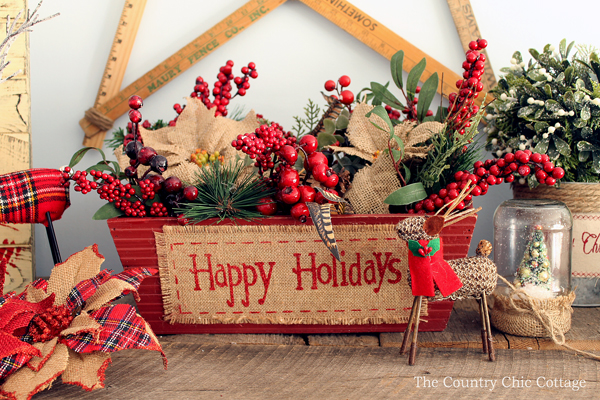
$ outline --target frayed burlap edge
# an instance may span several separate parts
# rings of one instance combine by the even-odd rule
[[[161,289],[163,300],[164,320],[172,324],[180,323],[185,324],[238,324],[242,323],[259,324],[277,324],[290,325],[295,324],[318,325],[357,325],[380,324],[400,324],[408,322],[409,314],[403,315],[380,315],[364,318],[340,317],[303,318],[288,318],[268,316],[243,316],[229,317],[216,315],[204,317],[195,317],[175,313],[175,308],[173,304],[174,294],[170,289],[170,274],[167,253],[168,252],[165,233],[174,233],[185,234],[189,233],[210,235],[212,233],[234,233],[242,231],[259,234],[271,230],[273,226],[201,226],[189,225],[187,226],[163,226],[163,232],[154,232],[157,251]],[[348,232],[388,232],[395,235],[395,226],[390,224],[379,224],[377,225],[344,225]],[[315,231],[315,238],[317,234],[314,226],[277,226],[278,230],[287,233],[297,233],[303,231]],[[428,304],[427,299],[423,299],[421,316],[428,316]]]

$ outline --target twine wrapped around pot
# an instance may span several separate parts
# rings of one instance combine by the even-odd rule
[[[600,356],[574,348],[566,343],[565,334],[571,328],[571,314],[573,310],[571,306],[575,298],[575,293],[571,292],[551,299],[534,299],[522,289],[517,289],[502,276],[498,276],[510,289],[509,296],[493,293],[494,304],[490,314],[491,323],[498,329],[504,332],[518,336],[539,337],[550,337],[554,343],[580,354],[596,360],[600,360]]]
[[[565,203],[572,213],[597,213],[600,202],[600,183],[561,183],[559,187],[540,185],[532,190],[526,185],[513,185],[513,195],[515,199],[546,199],[557,200]]]

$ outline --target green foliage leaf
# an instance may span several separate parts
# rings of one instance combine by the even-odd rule
[[[406,108],[386,87],[376,82],[371,82],[371,89],[374,95],[374,99],[379,99],[384,103],[389,105],[397,109],[401,109]],[[375,102],[372,103],[375,105]]]
[[[391,149],[392,155],[393,155],[393,159],[397,162],[401,160],[402,160],[403,154],[403,152],[399,150],[393,149]]]
[[[559,52],[563,60],[567,58],[566,49],[566,39],[564,38],[560,41],[559,46]]]
[[[570,85],[572,80],[574,71],[574,67],[573,66],[569,66],[564,72],[565,77],[565,81],[567,85]]]
[[[553,112],[557,112],[562,109],[562,108],[558,102],[554,100],[550,99],[547,99],[545,103],[545,107],[548,111]]]
[[[399,149],[403,154],[404,151],[404,147],[405,147],[403,142],[399,137],[394,134],[392,136],[393,141],[394,139],[398,145]]]
[[[532,57],[538,61],[539,61],[540,56],[539,52],[535,49],[531,48],[530,50],[529,48],[529,53],[530,53]]]
[[[336,143],[338,140],[333,134],[322,132],[317,136],[318,144],[318,148],[321,149],[326,146],[332,145]]]
[[[564,58],[568,57],[569,54],[573,47],[575,43],[573,40],[568,46],[566,52],[566,57]]]
[[[547,97],[552,98],[552,93],[551,86],[549,84],[545,84],[547,85],[544,85],[544,92],[545,92]]]
[[[424,199],[428,196],[421,182],[416,183],[410,184],[399,189],[390,194],[384,201],[384,203],[392,205],[405,205],[410,204]]]
[[[534,149],[534,152],[544,154],[547,152],[549,145],[549,139],[547,138],[545,139],[541,139],[537,144]]]
[[[566,157],[570,156],[571,152],[571,150],[567,142],[555,135],[553,137],[553,141],[555,145],[558,152]]]
[[[391,74],[394,82],[397,87],[401,89],[403,88],[403,65],[404,51],[400,50],[392,56],[391,61]]]
[[[349,118],[343,115],[340,115],[337,119],[335,123],[335,129],[337,130],[341,130],[346,129],[349,123]]]
[[[600,78],[600,63],[596,62],[598,61],[590,61],[590,64],[597,78]]]
[[[580,116],[581,120],[586,121],[587,121],[590,119],[591,115],[590,108],[588,104],[585,104],[582,108],[580,114]]]
[[[518,51],[517,51],[513,53],[512,58],[513,58],[518,62],[516,63],[521,63],[523,60],[521,53]]]
[[[593,131],[590,127],[586,126],[581,129],[581,137],[584,139],[588,139],[592,137],[593,133]]]
[[[414,98],[415,91],[422,74],[426,67],[426,58],[424,58],[413,68],[412,68],[408,75],[407,80],[406,86],[407,94],[408,99],[412,101]]]
[[[546,152],[551,159],[556,160],[560,155],[554,143],[555,142],[550,142],[550,143]]]
[[[407,165],[403,164],[404,170],[404,178],[406,182],[409,182],[411,178],[411,171],[409,167]]]
[[[539,122],[536,122],[534,126],[534,130],[539,134],[546,132],[549,126],[549,125],[547,122],[543,121]]]
[[[582,152],[588,152],[594,150],[594,146],[590,143],[582,140],[577,143],[577,149]]]
[[[96,211],[92,218],[94,220],[105,220],[111,218],[121,216],[126,214],[119,209],[116,208],[113,203],[106,203]]]
[[[527,107],[520,108],[518,112],[518,117],[523,118],[524,118],[530,115],[536,111],[536,107],[534,106],[525,106]]]
[[[425,81],[421,89],[419,96],[419,101],[417,104],[417,119],[422,122],[433,100],[437,90],[439,80],[437,72],[435,72]]]
[[[563,101],[566,106],[570,109],[575,109],[576,105],[576,102],[574,97],[574,93],[570,90],[567,90],[563,96]]]
[[[592,164],[592,169],[596,174],[600,174],[600,152],[598,151],[593,151],[592,154],[593,161]]]
[[[378,116],[382,119],[384,120],[388,127],[388,130],[378,126],[378,125],[371,121],[370,122],[379,129],[387,132],[391,135],[390,136],[394,133],[394,128],[392,123],[387,112],[383,106],[380,105],[375,107],[364,116],[368,118],[373,114],[374,114]]]
[[[589,151],[581,151],[583,152],[579,152],[578,157],[579,162],[586,162],[591,154],[591,152]]]
[[[88,151],[93,150],[99,151],[102,157],[103,161],[107,161],[104,153],[101,149],[94,147],[84,147],[76,152],[72,157],[69,163],[69,167],[73,168],[76,165],[80,162]]]

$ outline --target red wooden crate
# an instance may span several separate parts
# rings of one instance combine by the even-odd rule
[[[395,332],[405,330],[406,324],[319,325],[313,324],[171,324],[163,319],[164,311],[159,276],[154,276],[145,279],[139,290],[141,301],[137,303],[140,314],[147,320],[156,334],[213,333],[336,333],[379,332]],[[138,267],[158,268],[158,260],[154,232],[161,232],[164,225],[177,225],[176,218],[111,218],[107,222],[124,269]],[[465,219],[444,229],[441,234],[444,244],[444,259],[455,259],[467,256],[476,220],[476,216]],[[418,328],[423,331],[441,331],[445,329],[453,307],[453,301],[428,302],[428,315]],[[410,216],[403,214],[386,214],[384,215],[354,215],[332,216],[332,225],[357,224],[396,224],[401,220]],[[262,219],[258,222],[237,222],[244,225],[301,225],[290,216],[277,216]],[[206,220],[201,225],[214,224],[215,220]],[[232,221],[226,220],[220,225],[233,225]]]

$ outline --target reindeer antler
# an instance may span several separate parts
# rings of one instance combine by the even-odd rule
[[[428,235],[433,236],[439,234],[444,227],[451,225],[481,210],[481,206],[476,210],[470,209],[451,214],[461,201],[462,201],[468,196],[475,187],[475,185],[471,185],[472,181],[468,180],[466,185],[463,188],[457,197],[450,202],[446,204],[436,212],[436,214],[426,220],[423,226],[423,228]],[[443,216],[438,215],[442,209],[446,208],[447,206],[448,208]]]

